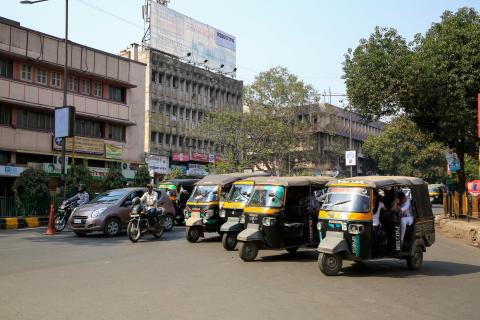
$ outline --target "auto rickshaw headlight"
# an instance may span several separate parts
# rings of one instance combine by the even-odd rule
[[[212,209],[208,209],[210,210],[206,210],[205,213],[205,218],[207,219],[211,218],[215,215],[215,211]]]
[[[351,234],[360,234],[364,232],[364,226],[360,224],[352,224],[348,225],[348,232]]]
[[[275,223],[275,218],[269,217],[264,217],[262,221],[262,224],[265,226],[273,226]]]
[[[241,215],[239,219],[239,222],[243,224],[245,223],[245,216],[243,215]]]
[[[221,218],[225,218],[226,214],[226,212],[223,208],[220,212],[220,216]]]
[[[323,226],[322,222],[317,222],[317,230],[321,231],[322,230],[322,226]]]

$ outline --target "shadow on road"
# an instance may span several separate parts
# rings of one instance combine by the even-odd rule
[[[262,262],[315,262],[318,258],[318,253],[316,249],[310,250],[302,250],[297,252],[293,254],[286,252],[281,253],[281,251],[271,251],[273,255],[258,257],[255,261]],[[260,252],[265,252],[264,250]]]

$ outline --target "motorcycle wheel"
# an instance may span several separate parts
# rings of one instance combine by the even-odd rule
[[[56,215],[54,219],[54,227],[56,231],[56,232],[60,232],[65,228],[66,224],[66,219],[64,215]]]
[[[131,241],[135,243],[136,242],[140,239],[141,235],[141,231],[138,225],[138,222],[136,221],[130,221],[127,226],[127,235],[130,240]]]

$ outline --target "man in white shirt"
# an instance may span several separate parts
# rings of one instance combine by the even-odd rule
[[[158,196],[157,192],[153,191],[153,187],[151,184],[147,184],[147,190],[144,194],[140,199],[142,203],[146,203],[147,208],[148,212],[147,212],[149,223],[152,227],[156,224],[157,210],[157,204]]]
[[[401,191],[397,193],[398,204],[398,208],[400,219],[400,223],[401,243],[403,244],[404,237],[405,235],[406,227],[412,225],[414,221],[414,218],[412,212],[411,204],[411,200]]]

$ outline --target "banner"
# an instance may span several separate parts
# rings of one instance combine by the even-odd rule
[[[0,165],[0,176],[18,177],[21,173],[27,169],[29,168],[25,167],[11,166],[6,165]]]
[[[145,160],[148,166],[149,171],[152,176],[156,173],[161,174],[167,174],[169,170],[169,158],[164,156],[148,155]]]
[[[194,161],[205,162],[209,162],[209,156],[208,154],[204,154],[193,152],[192,151],[192,155],[191,160]]]
[[[75,136],[75,153],[79,153],[97,155],[103,155],[105,152],[104,141],[101,139],[90,138]],[[72,152],[73,148],[73,138],[66,138],[66,152]],[[62,146],[58,144],[53,138],[52,140],[53,150],[62,151]]]
[[[123,146],[120,145],[120,146],[109,144],[105,144],[105,152],[106,158],[111,159],[122,159],[123,155]]]
[[[174,153],[176,152],[172,153],[172,161],[186,162],[190,161],[190,157],[188,153]]]
[[[445,154],[448,166],[449,171],[454,173],[461,170],[460,162],[457,155],[453,150],[449,149],[448,148],[445,152]]]
[[[356,151],[354,150],[350,151],[346,151],[345,153],[345,156],[346,166],[355,166],[356,164]]]

